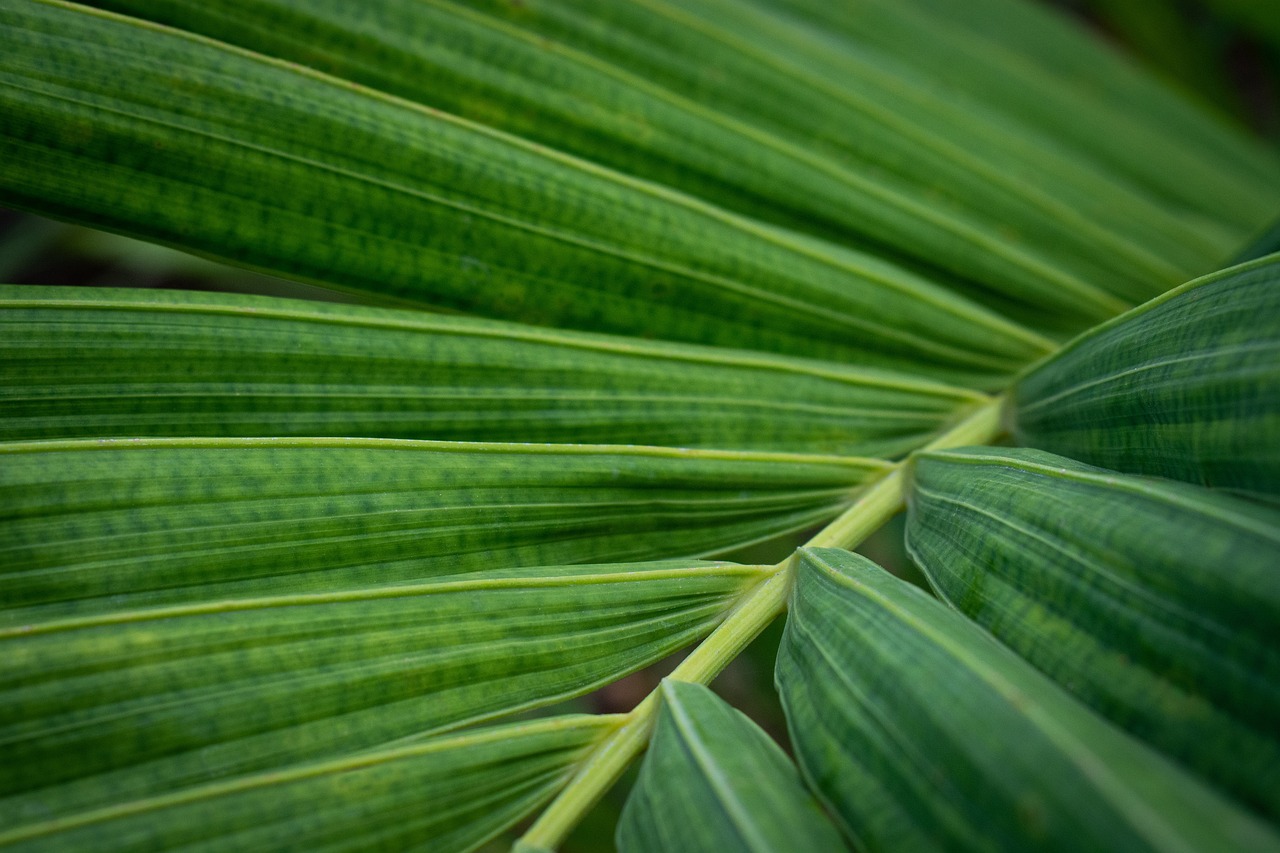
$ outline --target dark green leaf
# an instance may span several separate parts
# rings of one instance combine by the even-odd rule
[[[219,294],[0,286],[0,437],[7,439],[164,435],[247,436],[345,436],[665,445],[800,451],[883,457],[899,455],[923,444],[962,409],[984,400],[980,395],[903,377],[763,354],[602,337],[439,315]]]
[[[1221,243],[1145,196],[1054,146],[1039,145],[1015,128],[974,120],[971,107],[938,95],[935,80],[921,78],[855,44],[850,50],[823,32],[745,3],[698,2],[630,4],[544,0],[515,8],[506,3],[393,0],[357,4],[328,0],[300,5],[279,0],[250,0],[229,6],[186,0],[95,0],[99,5],[302,63],[684,191],[748,215],[846,242],[863,242],[918,263],[936,265],[1013,296],[1083,317],[1106,316],[1109,288],[1139,300],[1221,263],[1246,232]],[[1234,162],[1199,166],[1230,176]]]
[[[1108,171],[1128,176],[1135,190],[1169,200],[1181,209],[1193,228],[1200,214],[1202,228],[1214,228],[1218,222],[1237,222],[1253,229],[1280,212],[1275,200],[1280,167],[1273,153],[1243,132],[1198,109],[1172,88],[1140,70],[1133,61],[1047,4],[1013,0],[869,0],[854,7],[817,0],[769,0],[788,6],[820,9],[826,25],[856,34],[909,66],[927,70],[939,79],[941,87],[966,106],[978,103],[996,112],[996,119],[1030,130],[1043,146],[1072,148]],[[1249,187],[1271,187],[1268,193],[1253,195]],[[1237,203],[1248,195],[1254,197],[1241,208]]]
[[[1152,474],[1260,494],[1280,495],[1280,256],[1272,256],[1194,281],[1078,338],[1018,383],[1014,406],[1018,442],[1128,473]]]
[[[548,800],[567,779],[579,758],[618,723],[614,717],[571,716],[485,729],[388,746],[327,760],[137,797],[129,790],[104,790],[105,800],[93,806],[68,807],[59,787],[29,794],[23,809],[0,825],[0,846],[7,850],[58,851],[155,851],[176,849],[210,851],[276,850],[347,851],[426,849],[443,853],[472,850]]]
[[[777,678],[799,762],[805,776],[867,850],[1279,850],[1280,838],[1167,760],[1103,720],[960,614],[858,555],[832,549],[802,550],[791,609],[778,659]]]
[[[6,117],[0,189],[11,203],[305,280],[531,322],[900,366],[987,384],[1046,351],[1044,339],[928,281],[878,259],[737,216],[695,199],[447,114],[202,38],[54,0],[15,0],[0,10],[0,109]]]
[[[122,610],[114,600],[90,600],[72,618],[29,618],[0,631],[0,742],[7,760],[0,782],[0,826],[46,811],[78,811],[341,755],[533,707],[589,691],[659,659],[708,633],[766,571],[731,564],[651,563],[490,571],[421,583],[254,597],[227,596],[204,586],[188,587],[180,604]]]
[[[332,591],[461,575],[482,569],[702,555],[813,524],[840,512],[862,478],[880,470],[885,463],[854,459],[630,447],[486,444],[340,439],[140,439],[0,444],[0,596],[9,608],[0,623],[15,626],[27,620],[201,600]]]
[[[1042,452],[991,448],[930,452],[916,457],[907,531],[908,548],[939,594],[1072,692],[1122,726],[1198,770],[1260,810],[1280,819],[1280,611],[1280,514],[1238,499],[1172,481],[1118,475]]]
[[[746,716],[725,703],[704,686],[666,680],[659,693],[663,704],[649,750],[619,823],[617,840],[620,853],[719,853],[723,851],[839,853],[846,846],[811,794],[802,787],[796,768],[776,744]]]

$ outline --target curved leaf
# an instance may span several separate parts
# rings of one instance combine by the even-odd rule
[[[860,556],[832,549],[804,549],[776,670],[793,743],[804,775],[866,850],[1280,850],[1280,837],[1167,760],[1098,717],[963,616]]]
[[[1080,698],[1122,726],[1198,770],[1258,809],[1280,818],[1280,743],[1275,726],[1280,710],[1280,516],[1242,500],[1174,482],[1122,476],[1038,451],[979,448],[925,453],[915,458],[907,530],[907,548],[943,597]]]
[[[174,292],[0,286],[0,439],[167,435],[250,436],[333,436],[650,444],[893,456],[920,446],[964,408],[982,401],[982,396],[905,377],[760,354],[585,335],[455,317],[243,296]]]
[[[187,588],[178,604],[122,609],[113,601],[93,601],[69,618],[27,618],[0,631],[0,739],[8,765],[0,781],[0,825],[47,810],[96,809],[121,798],[138,799],[371,748],[580,695],[668,655],[709,632],[766,571],[732,564],[650,563],[477,572],[456,580],[253,597],[229,596],[202,585]]]
[[[823,7],[828,25],[856,33],[908,64],[930,70],[953,98],[992,106],[1021,126],[1040,131],[1041,144],[1077,149],[1108,169],[1129,176],[1138,190],[1164,198],[1190,213],[1197,212],[1219,222],[1236,222],[1254,229],[1276,214],[1275,189],[1280,179],[1280,161],[1245,133],[1204,112],[1120,53],[1049,5],[1015,0],[971,0],[962,4],[944,0],[870,0],[853,10],[818,0],[770,0],[790,6]],[[1271,187],[1266,193],[1254,193],[1259,187]]]
[[[339,851],[427,849],[444,852],[473,850],[547,800],[568,778],[576,761],[617,724],[617,717],[569,716],[432,738],[344,756],[146,796],[133,796],[128,790],[104,791],[104,801],[93,806],[68,806],[57,787],[30,797],[26,809],[0,828],[0,848],[8,850],[97,850],[114,851],[292,849]]]
[[[993,128],[884,59],[834,46],[824,34],[743,3],[617,4],[547,0],[515,8],[502,3],[392,0],[371,3],[313,2],[304,7],[278,0],[251,0],[228,8],[184,0],[97,0],[92,4],[175,26],[302,64],[444,110],[686,192],[743,213],[845,242],[868,242],[920,264],[936,265],[1012,295],[1086,317],[1107,315],[1109,302],[1094,282],[1114,282],[1143,298],[1219,263],[1236,243],[1214,246],[1170,211],[1063,156],[1052,146],[1029,146],[1003,128]]]
[[[1280,495],[1280,256],[1272,256],[1194,281],[1078,338],[1018,382],[1014,404],[1015,436],[1020,443],[1125,472],[1157,475],[1261,494]]]
[[[82,610],[129,609],[190,601],[193,587],[201,597],[240,597],[332,591],[456,576],[483,569],[706,554],[812,524],[839,512],[860,480],[885,464],[867,460],[628,447],[481,444],[341,439],[128,439],[0,444],[0,520],[6,535],[0,549],[0,595],[10,608],[0,621],[13,626],[31,619],[72,617]]]
[[[0,109],[5,113],[6,157],[0,163],[0,188],[14,205],[75,219],[300,279],[530,322],[899,366],[988,384],[1045,351],[1048,342],[995,314],[889,263],[743,218],[674,192],[419,105],[203,38],[54,0],[20,0],[0,10]]]
[[[810,793],[802,787],[797,770],[778,746],[746,716],[725,703],[704,686],[665,680],[660,690],[662,705],[650,747],[618,825],[617,839],[619,852],[650,851],[657,853],[720,853],[724,851],[808,851],[835,853],[847,848]]]

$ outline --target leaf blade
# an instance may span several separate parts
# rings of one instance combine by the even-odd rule
[[[922,453],[914,463],[915,478],[908,500],[907,547],[941,596],[1102,714],[1199,772],[1266,815],[1280,815],[1276,771],[1280,750],[1271,722],[1280,711],[1280,658],[1274,651],[1280,603],[1280,576],[1274,564],[1280,545],[1280,516],[1237,499],[1178,483],[1122,476],[1038,451],[975,449]]]
[[[0,92],[9,121],[9,157],[0,178],[12,202],[298,278],[407,300],[531,322],[800,354],[858,357],[873,365],[916,365],[921,372],[988,382],[1045,350],[1045,339],[914,274],[875,258],[747,220],[694,199],[430,109],[207,39],[55,0],[27,0],[6,10],[1,31],[6,42]],[[50,52],[73,57],[72,62],[48,63]],[[175,105],[175,88],[192,96]]]
[[[962,409],[982,401],[981,395],[908,377],[759,354],[587,335],[454,317],[254,297],[170,292],[0,286],[0,401],[0,437],[10,440],[151,435],[350,437],[625,444],[893,456],[920,445]]]
[[[618,826],[617,841],[621,853],[636,851],[716,851],[734,849],[755,851],[839,851],[847,848],[814,799],[801,785],[797,771],[777,745],[744,715],[724,703],[703,686],[665,680],[660,691],[663,706],[637,783],[629,796]]]
[[[1274,495],[1280,487],[1280,301],[1276,285],[1280,278],[1280,257],[1271,256],[1195,280],[1082,336],[1018,381],[1013,404],[1014,432],[1018,442],[1116,470],[1162,476],[1263,495]]]
[[[473,849],[549,798],[571,771],[573,762],[616,723],[615,718],[578,716],[496,727],[342,758],[144,799],[126,800],[98,809],[6,829],[0,836],[0,844],[9,849],[78,849],[89,843],[112,850],[173,849],[196,842],[202,849],[230,850],[301,843],[313,849],[347,850],[374,841],[389,847],[431,843],[433,849],[460,851]],[[342,808],[355,791],[362,793],[363,808]],[[430,796],[435,808],[424,816],[420,806],[422,796]]]
[[[831,549],[804,549],[776,673],[800,763],[805,775],[855,838],[871,849],[973,849],[1042,847],[1068,849],[1092,842],[1106,848],[1275,849],[1280,840],[1266,828],[1163,758],[1094,715],[959,614],[857,555]]]

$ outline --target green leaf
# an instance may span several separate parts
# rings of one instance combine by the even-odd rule
[[[617,838],[619,853],[685,853],[733,851],[809,851],[833,853],[847,848],[810,793],[803,788],[796,768],[771,738],[743,714],[722,701],[705,686],[665,680],[659,692],[662,704],[649,750],[620,819]]]
[[[0,189],[12,204],[181,247],[290,277],[529,322],[823,357],[897,367],[989,385],[1046,350],[1046,340],[959,296],[881,260],[740,217],[692,198],[431,109],[221,43],[53,0],[19,0],[0,11],[0,109],[6,117]]]
[[[1171,481],[1124,476],[1038,451],[978,448],[924,453],[915,458],[907,530],[907,547],[940,595],[1084,701],[1126,729],[1201,772],[1260,811],[1280,818],[1280,745],[1275,726],[1280,707],[1280,514],[1232,497]]]
[[[255,297],[181,292],[0,286],[0,437],[7,439],[183,435],[230,436],[343,436],[632,444],[779,450],[891,457],[919,446],[982,396],[906,377],[762,354],[593,336],[464,318]]]
[[[578,759],[617,724],[616,716],[566,716],[402,743],[332,759],[137,797],[128,790],[103,791],[107,798],[95,805],[68,808],[58,787],[31,794],[26,809],[0,828],[0,848],[16,850],[67,850],[146,851],[188,849],[228,851],[278,849],[341,851],[424,849],[446,852],[472,850],[550,798],[567,779]]]
[[[304,64],[676,188],[747,215],[948,270],[988,287],[1087,318],[1111,313],[1106,285],[1141,299],[1218,264],[1246,235],[1218,244],[1155,203],[1049,146],[1036,146],[1015,132],[973,121],[969,112],[883,58],[833,45],[825,33],[745,3],[609,4],[556,0],[517,7],[502,3],[393,0],[359,4],[322,0],[302,7],[277,0],[252,0],[229,9],[189,0],[95,0],[100,5]]]
[[[1183,210],[1190,225],[1198,215],[1209,218],[1202,225],[1232,221],[1253,229],[1278,213],[1274,190],[1280,181],[1280,161],[1257,140],[1201,110],[1100,39],[1049,5],[1018,0],[971,0],[962,4],[944,0],[872,0],[853,9],[816,0],[771,0],[788,6],[821,7],[826,25],[853,32],[907,64],[930,71],[953,98],[995,109],[988,121],[1006,120],[1035,133],[1041,146],[1074,149],[1108,171],[1129,177],[1135,191],[1163,198]],[[1269,196],[1252,192],[1262,186],[1270,187]]]
[[[137,799],[364,750],[580,695],[662,658],[710,632],[767,570],[730,564],[652,563],[497,570],[420,583],[250,597],[220,594],[215,587],[188,587],[178,604],[122,609],[115,600],[91,600],[70,618],[27,617],[0,632],[0,735],[8,765],[0,780],[0,826],[43,813],[96,809],[124,798]]]
[[[1280,256],[1271,256],[1194,281],[1078,338],[1017,383],[1013,411],[1017,442],[1128,473],[1152,474],[1263,495],[1280,495]]]
[[[75,617],[81,610],[129,609],[215,598],[322,592],[456,576],[483,569],[703,555],[808,526],[839,513],[863,478],[882,470],[886,463],[855,459],[631,447],[484,444],[342,439],[129,439],[0,444],[0,519],[6,534],[0,553],[0,596],[10,608],[0,622],[12,626],[33,618]]]
[[[777,678],[799,764],[805,776],[864,849],[873,850],[1154,850],[1278,850],[1280,838],[1167,760],[1100,718],[959,613],[859,556],[830,548],[801,551],[791,609],[777,663]]]

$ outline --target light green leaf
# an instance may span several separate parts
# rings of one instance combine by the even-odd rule
[[[0,621],[12,627],[33,618],[71,617],[81,612],[186,603],[193,600],[321,592],[463,575],[482,569],[703,555],[814,524],[839,512],[863,478],[883,469],[884,463],[858,459],[628,447],[486,444],[343,439],[127,439],[0,444],[0,521],[6,532],[0,551],[0,596],[10,608]]]
[[[666,680],[659,692],[662,703],[651,744],[618,826],[617,842],[620,853],[719,853],[725,851],[838,853],[846,848],[835,828],[803,785],[795,768],[779,747],[745,715],[728,705],[704,686]]]
[[[489,571],[421,583],[251,597],[220,594],[215,587],[190,586],[178,604],[124,609],[113,600],[92,600],[68,619],[29,617],[0,630],[0,741],[7,759],[0,781],[0,826],[49,811],[79,811],[324,759],[543,705],[591,690],[670,654],[709,632],[767,570],[717,563],[650,563]]]
[[[799,763],[806,777],[865,850],[1280,850],[1280,838],[1170,762],[1100,718],[959,613],[859,556],[834,549],[802,550],[790,614],[778,658],[777,677]]]
[[[68,808],[57,787],[30,794],[25,810],[0,826],[0,848],[11,850],[95,850],[112,851],[296,849],[334,851],[427,849],[444,853],[474,849],[550,798],[569,776],[576,761],[618,723],[615,716],[566,716],[392,745],[331,759],[138,796],[127,790],[103,791],[108,797],[96,805]]]
[[[280,0],[251,0],[231,8],[184,0],[94,0],[96,4],[314,67],[690,193],[744,214],[951,271],[1017,298],[1086,318],[1106,317],[1113,310],[1106,286],[1139,300],[1219,264],[1245,235],[1218,244],[1165,208],[1048,145],[1033,146],[1015,131],[975,121],[968,109],[936,94],[934,80],[919,79],[866,50],[832,43],[826,33],[743,3],[701,2],[628,4],[548,0],[518,7],[503,3],[394,0],[356,4],[327,0],[300,6]]]
[[[1280,708],[1280,514],[1239,499],[1172,481],[1123,476],[1038,451],[978,448],[925,453],[915,459],[907,531],[908,550],[943,597],[1080,698],[1123,727],[1198,770],[1257,809],[1280,818],[1280,744],[1275,727]]]
[[[1191,282],[1078,338],[1018,382],[1013,408],[1015,437],[1020,443],[1125,472],[1157,475],[1265,495],[1280,495],[1280,258],[1277,254]]]
[[[608,443],[781,450],[888,457],[919,447],[964,409],[983,401],[981,395],[900,376],[763,354],[603,337],[455,317],[256,297],[178,292],[0,286],[0,437],[8,439],[165,435],[250,436],[331,436]]]
[[[70,218],[304,280],[530,322],[799,354],[896,367],[988,384],[1047,350],[1044,338],[886,261],[743,218],[679,193],[434,110],[199,37],[53,0],[11,0],[0,12],[0,108],[6,118],[0,189],[13,205]]]

